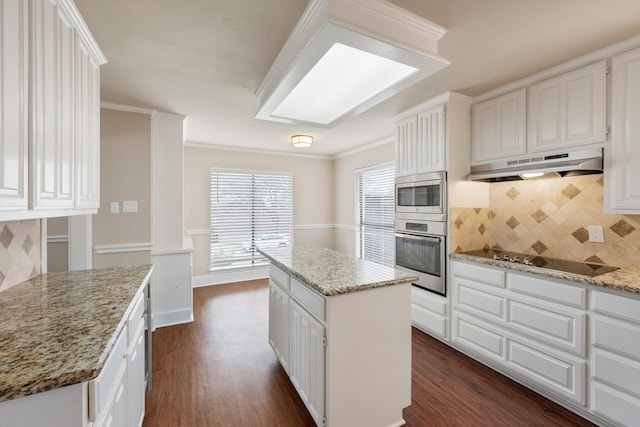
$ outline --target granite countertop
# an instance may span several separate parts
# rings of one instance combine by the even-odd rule
[[[483,264],[491,265],[518,271],[533,273],[549,277],[560,279],[628,292],[636,294],[640,294],[640,269],[627,267],[592,277],[532,266],[487,258],[464,253],[449,254],[452,259],[457,259],[471,261]]]
[[[133,308],[134,299],[148,281],[152,269],[150,265],[43,274],[0,293],[0,402],[91,380],[98,376],[116,340],[126,321],[126,317]]]
[[[267,257],[273,264],[287,272],[310,287],[326,296],[330,296],[365,290],[380,287],[400,284],[418,280],[418,277],[400,271],[395,269],[357,258],[352,257],[340,252],[318,246],[310,245],[282,248],[259,249],[260,253]]]

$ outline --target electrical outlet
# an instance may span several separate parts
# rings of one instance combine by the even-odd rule
[[[603,226],[588,226],[589,240],[589,241],[593,242],[604,243],[604,237]]]
[[[114,214],[116,213],[120,213],[120,203],[118,202],[110,202],[110,213]]]
[[[123,201],[123,207],[122,209],[123,213],[137,213],[138,211],[138,202],[136,201]]]

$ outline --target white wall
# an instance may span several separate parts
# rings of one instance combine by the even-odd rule
[[[293,176],[293,210],[294,240],[295,244],[306,243],[313,243],[333,248],[333,212],[334,208],[333,185],[333,160],[329,159],[218,149],[194,147],[187,146],[184,151],[185,173],[184,197],[185,205],[185,227],[187,234],[193,234],[193,257],[194,277],[209,275],[210,256],[209,252],[210,204],[210,167],[270,171],[284,171],[291,172]]]

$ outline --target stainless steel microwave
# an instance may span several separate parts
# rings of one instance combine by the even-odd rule
[[[446,221],[446,172],[435,172],[416,175],[396,177],[396,201],[395,212],[408,219],[412,218],[439,221]]]

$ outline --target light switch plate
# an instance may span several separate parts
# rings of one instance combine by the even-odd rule
[[[588,226],[589,240],[589,241],[593,242],[604,243],[604,239],[603,226]]]
[[[138,202],[136,201],[125,201],[127,200],[123,201],[123,210],[122,208],[123,213],[137,213],[138,211]]]
[[[110,202],[110,213],[120,213],[120,203],[118,202]]]

